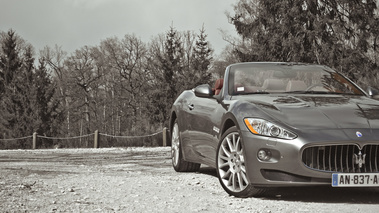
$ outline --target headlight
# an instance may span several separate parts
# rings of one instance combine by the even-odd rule
[[[297,135],[283,128],[268,121],[262,119],[252,118],[245,118],[244,121],[249,130],[254,134],[278,138],[287,139],[294,139],[298,136]]]

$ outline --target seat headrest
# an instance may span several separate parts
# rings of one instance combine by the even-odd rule
[[[215,95],[219,95],[223,86],[223,79],[217,79],[215,83],[214,93]]]
[[[304,81],[296,80],[292,80],[288,82],[286,89],[286,91],[302,91],[307,89],[307,86]]]
[[[284,82],[282,80],[278,79],[266,79],[263,84],[262,88],[263,90],[272,91],[283,91],[284,93],[285,87]]]
[[[217,79],[215,83],[215,89],[217,90],[218,89],[222,89],[223,85],[223,83],[224,79]]]

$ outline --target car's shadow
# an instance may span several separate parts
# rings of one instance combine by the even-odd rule
[[[215,168],[204,166],[202,165],[199,170],[198,172],[204,174],[210,175],[211,176],[215,176],[213,177],[217,178],[217,172]]]
[[[334,188],[330,186],[319,186],[315,187],[288,187],[272,188],[267,191],[264,196],[259,199],[274,200],[294,201],[301,202],[309,202],[332,203],[348,203],[375,204],[379,204],[379,187],[373,188]],[[201,167],[198,173],[209,175],[215,177],[215,181],[218,181],[217,177],[217,173],[215,169],[210,167]]]
[[[379,204],[379,200],[378,198],[379,192],[379,188],[334,188],[330,186],[319,186],[315,187],[294,187],[278,188],[270,190],[267,193],[262,199],[277,200],[295,201],[306,202],[334,203],[348,203],[375,204]]]

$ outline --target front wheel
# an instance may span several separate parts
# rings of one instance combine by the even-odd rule
[[[258,196],[263,194],[264,190],[253,187],[248,178],[245,164],[245,160],[242,142],[242,138],[240,136],[238,128],[234,126],[227,130],[223,135],[217,149],[216,163],[217,165],[217,174],[220,182],[225,191],[231,195],[238,197],[245,197]]]

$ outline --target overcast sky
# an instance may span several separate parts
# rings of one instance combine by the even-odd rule
[[[167,32],[172,24],[177,31],[185,31],[189,30],[198,33],[204,23],[208,39],[217,54],[228,44],[222,38],[220,29],[235,35],[234,26],[228,23],[225,12],[233,13],[233,5],[237,0],[0,0],[0,31],[7,31],[11,28],[20,36],[34,46],[37,52],[47,45],[52,47],[56,44],[69,53],[85,45],[93,46],[99,45],[101,40],[115,36],[121,38],[126,34],[134,34],[145,42],[149,42],[153,36]]]

